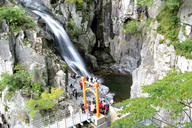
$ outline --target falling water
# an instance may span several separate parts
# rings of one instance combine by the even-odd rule
[[[40,16],[46,22],[50,29],[53,33],[54,34],[56,39],[58,42],[58,47],[56,47],[59,52],[66,62],[71,69],[78,74],[79,74],[86,77],[86,76],[90,76],[90,75],[86,68],[85,69],[85,65],[82,60],[79,54],[76,49],[75,49],[66,32],[60,24],[49,15],[45,13],[43,13],[39,11],[35,10],[33,12]]]

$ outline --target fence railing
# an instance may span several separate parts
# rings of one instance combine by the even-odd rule
[[[72,127],[79,124],[82,125],[84,124],[82,123],[86,121],[88,122],[92,122],[93,120],[93,119],[90,115],[88,111],[87,111],[84,113],[82,113],[79,109],[78,111],[74,111],[76,112],[72,115],[71,116],[69,111],[65,111],[57,113],[56,114],[51,116],[41,117],[35,119],[31,119],[30,122],[30,128],[65,128]]]

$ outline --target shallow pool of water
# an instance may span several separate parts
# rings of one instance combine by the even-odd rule
[[[115,95],[114,99],[115,103],[120,102],[125,99],[130,98],[130,92],[132,83],[132,79],[131,75],[127,75],[115,74],[106,74],[108,75],[104,74],[106,75],[102,75],[102,77],[104,81],[102,84],[109,87],[110,91],[111,92],[115,93]]]

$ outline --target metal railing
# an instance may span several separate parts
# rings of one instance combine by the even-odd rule
[[[79,110],[77,111],[72,115],[71,116],[69,111],[65,111],[54,114],[56,115],[49,116],[33,119],[30,120],[30,128],[67,128],[74,127],[79,124],[82,125],[83,125],[83,122],[93,122],[93,116],[92,118],[87,110],[85,113],[83,113]]]

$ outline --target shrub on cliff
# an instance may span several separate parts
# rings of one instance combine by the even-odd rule
[[[141,34],[140,22],[137,20],[133,20],[129,22],[125,24],[124,23],[124,27],[125,33],[128,33],[133,34],[134,33],[138,35],[142,35]]]
[[[180,20],[177,16],[177,15],[179,8],[180,7],[174,6],[171,10],[168,6],[164,6],[166,7],[156,16],[156,18],[159,23],[158,27],[157,28],[157,32],[163,35],[167,38],[171,40],[172,41],[178,40],[177,39],[179,33],[180,25]]]
[[[3,91],[6,87],[7,85],[8,89],[7,92],[5,96],[8,99],[12,98],[12,96],[16,93],[14,92],[20,89],[23,89],[26,93],[30,94],[30,90],[31,91],[35,93],[40,96],[42,91],[43,91],[42,85],[41,84],[37,82],[33,82],[32,80],[32,76],[28,73],[30,72],[24,70],[20,64],[19,64],[13,69],[15,69],[15,73],[13,74],[3,73],[1,76],[2,80],[0,82],[0,91]]]
[[[48,91],[46,91],[41,94],[41,98],[37,100],[30,99],[32,100],[27,101],[25,108],[29,110],[30,110],[30,115],[32,118],[35,117],[36,113],[39,112],[41,111],[39,110],[46,110],[54,108],[55,104],[55,102],[54,101],[58,99],[59,99],[60,95],[64,94],[63,93],[63,91],[62,90],[58,88],[59,89],[52,88],[51,91],[51,93],[48,93]]]
[[[25,11],[22,7],[10,7],[4,6],[0,8],[0,21],[4,19],[8,20],[10,27],[13,32],[17,31],[21,28],[23,29],[32,28],[36,25],[32,19],[30,18],[32,17],[27,16],[26,12]]]
[[[182,0],[160,0],[163,1],[167,4],[169,4],[167,5],[171,8],[174,6],[180,6],[180,4],[184,1]],[[137,4],[139,5],[151,7],[153,4],[154,0],[137,0]]]
[[[192,40],[190,39],[188,39],[182,42],[174,42],[173,45],[175,46],[176,52],[178,55],[184,56],[188,59],[192,59]]]

